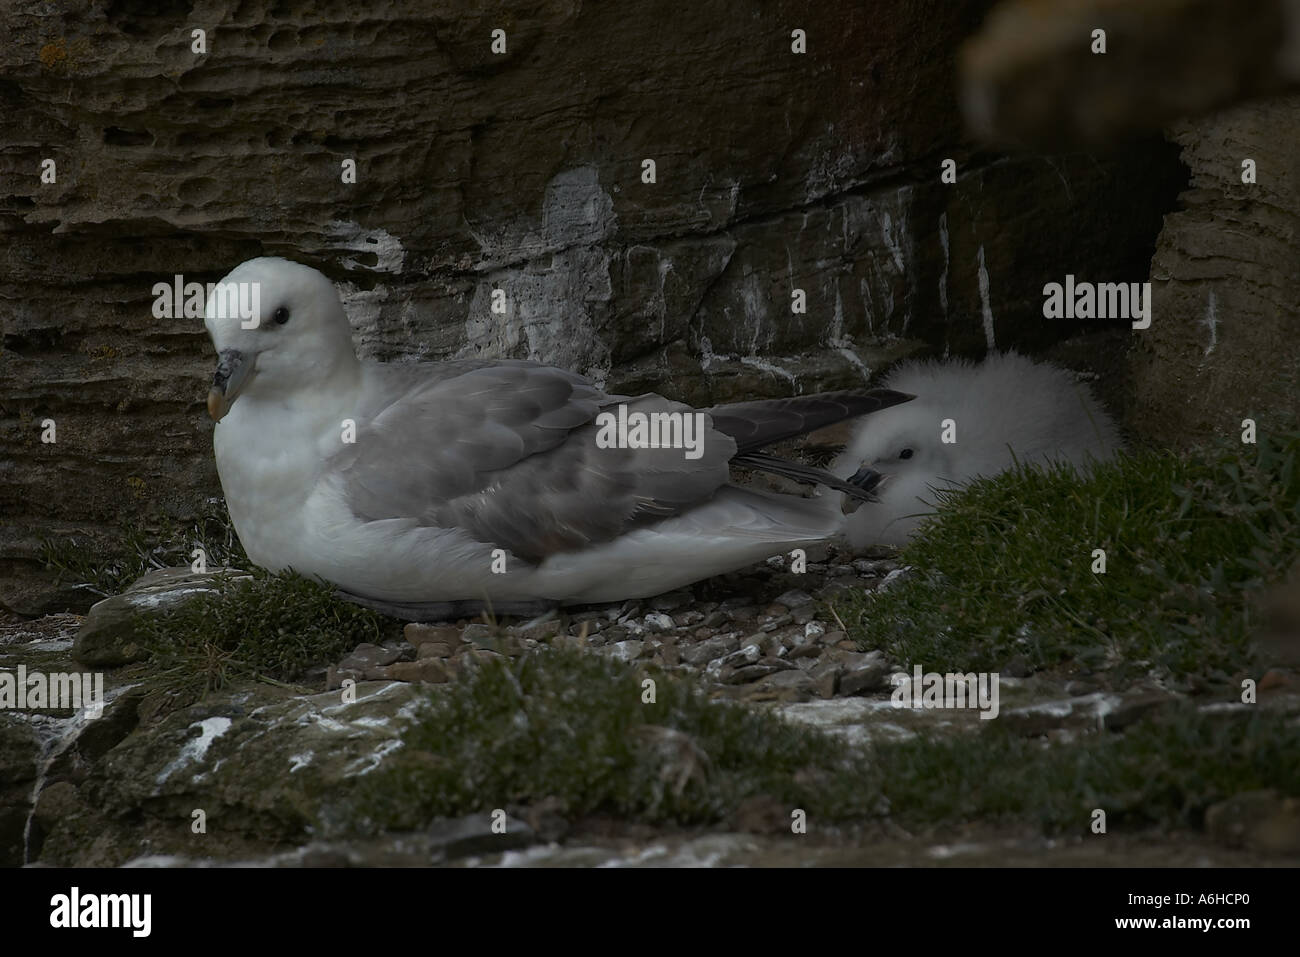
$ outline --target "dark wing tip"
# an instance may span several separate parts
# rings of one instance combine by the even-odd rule
[[[904,403],[917,398],[916,394],[911,394],[889,389],[878,389],[871,390],[868,394],[879,400],[881,409]]]

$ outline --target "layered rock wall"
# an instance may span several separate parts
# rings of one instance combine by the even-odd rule
[[[538,0],[467,13],[449,0],[371,4],[258,0],[30,4],[0,0],[7,36],[0,48],[0,571],[0,598],[28,613],[58,605],[36,561],[44,536],[110,538],[126,523],[166,512],[183,518],[219,491],[202,403],[213,358],[198,320],[154,318],[152,286],[162,280],[214,281],[249,256],[277,254],[318,265],[341,285],[362,353],[394,361],[485,354],[529,357],[574,367],[621,391],[654,390],[697,403],[861,384],[890,359],[920,349],[978,354],[991,344],[1039,349],[1082,328],[1041,319],[1042,282],[1084,269],[1119,280],[1145,277],[1153,239],[1181,171],[1172,152],[1144,144],[1104,157],[980,153],[963,139],[953,59],[989,6],[985,0],[751,4]],[[958,161],[957,183],[939,182],[942,159]],[[491,312],[492,290],[505,291],[506,314]],[[41,442],[45,420],[56,422],[57,442]],[[796,288],[806,292],[806,312],[792,311]],[[42,183],[43,160],[54,161],[55,181]],[[355,183],[343,182],[344,161],[355,160]],[[493,52],[493,30],[504,30],[504,52]]]

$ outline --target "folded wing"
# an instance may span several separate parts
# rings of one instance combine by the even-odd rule
[[[597,416],[626,402],[629,412],[694,413],[689,407],[652,394],[634,398],[606,395],[580,375],[519,360],[488,363],[445,363],[432,378],[428,366],[398,370],[381,403],[358,423],[357,441],[337,454],[326,467],[339,473],[348,505],[363,521],[404,517],[429,526],[459,528],[477,540],[496,545],[530,561],[612,539],[640,523],[672,515],[709,500],[729,478],[728,462],[737,450],[734,440],[713,428],[705,415],[700,458],[687,458],[684,449],[599,448]]]

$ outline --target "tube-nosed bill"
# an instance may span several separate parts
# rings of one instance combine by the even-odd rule
[[[218,363],[207,399],[207,408],[210,416],[214,422],[219,422],[226,414],[247,381],[255,365],[255,356],[248,356],[236,349],[226,349],[219,352]]]
[[[866,493],[871,502],[879,503],[879,491],[888,481],[888,477],[873,469],[865,463],[851,476],[844,480]],[[845,515],[853,514],[863,503],[862,499],[844,495],[842,499],[841,510]]]

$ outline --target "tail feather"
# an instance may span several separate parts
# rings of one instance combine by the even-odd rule
[[[885,389],[864,392],[844,391],[777,399],[761,400],[723,405],[707,410],[715,428],[736,440],[739,456],[777,442],[804,434],[845,419],[878,411],[914,399],[914,395]]]

